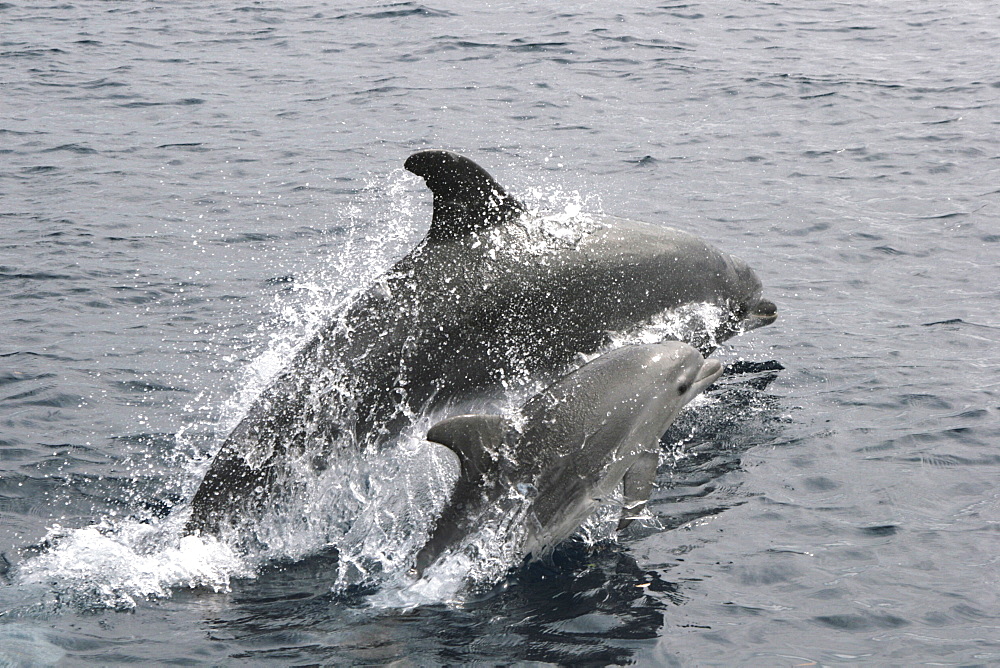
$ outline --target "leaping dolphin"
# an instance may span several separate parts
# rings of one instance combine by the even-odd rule
[[[761,296],[761,282],[745,263],[692,235],[671,228],[613,218],[598,218],[572,242],[551,237],[484,169],[466,157],[439,150],[427,150],[408,157],[404,167],[424,179],[433,194],[433,214],[427,237],[302,347],[287,368],[261,394],[219,449],[192,501],[187,531],[217,533],[224,524],[259,514],[289,476],[289,461],[319,460],[345,441],[362,450],[396,435],[412,414],[453,401],[484,396],[526,379],[565,370],[578,354],[592,354],[608,346],[611,332],[634,331],[659,314],[690,304],[710,303],[722,314],[719,320],[690,333],[690,341],[709,351],[717,342],[776,319],[776,305]]]
[[[721,375],[723,366],[716,359],[705,360],[692,346],[678,342],[621,347],[593,360],[529,400],[522,409],[522,427],[499,415],[469,415],[450,418],[431,427],[426,439],[445,446],[457,455],[462,469],[449,501],[439,517],[424,548],[417,555],[414,573],[421,577],[427,567],[482,528],[523,517],[524,525],[515,554],[537,558],[572,534],[596,508],[606,502],[622,483],[626,508],[618,529],[624,528],[648,501],[659,461],[659,440],[683,407]]]

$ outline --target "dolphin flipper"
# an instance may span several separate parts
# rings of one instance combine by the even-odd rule
[[[448,447],[459,457],[462,467],[460,483],[478,484],[483,475],[495,467],[504,437],[511,425],[507,419],[498,415],[464,415],[447,419],[434,425],[427,433],[426,439]]]
[[[487,171],[468,158],[448,151],[438,150],[425,150],[411,155],[403,165],[407,170],[423,178],[434,196],[432,221],[427,237],[431,242],[456,238],[508,222],[521,214],[524,210],[523,205],[504,190]]]
[[[617,527],[617,531],[621,531],[629,526],[645,508],[653,487],[659,460],[657,453],[651,452],[639,456],[634,464],[629,469],[623,478],[624,506],[621,518]]]

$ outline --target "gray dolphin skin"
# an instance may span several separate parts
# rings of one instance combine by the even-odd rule
[[[427,542],[417,556],[414,571],[418,577],[442,555],[482,528],[517,514],[518,506],[526,506],[525,531],[518,553],[537,558],[568,537],[623,484],[625,511],[618,528],[623,529],[648,501],[659,461],[659,440],[683,407],[722,375],[722,364],[715,359],[705,360],[693,346],[676,342],[621,347],[595,359],[529,400],[522,409],[523,425],[518,429],[504,417],[493,415],[469,415],[450,418],[431,427],[426,439],[446,446],[458,456],[462,472]]]
[[[775,304],[761,297],[761,283],[748,265],[690,234],[666,227],[603,217],[575,243],[540,243],[522,204],[507,193],[485,170],[469,159],[446,151],[428,150],[409,156],[404,167],[424,179],[433,195],[433,215],[426,238],[309,340],[257,399],[220,447],[192,501],[186,531],[213,533],[257,516],[285,490],[293,462],[314,461],[317,468],[340,447],[361,450],[382,444],[398,434],[413,413],[498,392],[512,382],[565,370],[578,354],[592,354],[609,345],[611,333],[638,329],[657,315],[687,304],[708,303],[719,307],[724,317],[708,331],[693,332],[691,341],[707,353],[715,343],[776,319]]]

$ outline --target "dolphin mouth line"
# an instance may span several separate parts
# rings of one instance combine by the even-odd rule
[[[745,332],[769,325],[776,321],[778,316],[777,307],[772,301],[762,298],[747,315],[743,323],[742,331]]]
[[[761,299],[751,312],[751,316],[763,325],[769,324],[773,322],[777,319],[777,306],[771,301],[767,299]]]

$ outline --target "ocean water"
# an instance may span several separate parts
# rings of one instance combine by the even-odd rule
[[[625,665],[990,665],[1000,662],[1000,16],[988,2],[743,2],[721,3],[493,3],[299,3],[0,2],[0,553],[0,665],[105,665],[147,662],[220,665],[498,664]],[[269,377],[322,320],[421,239],[430,216],[430,195],[401,165],[409,153],[432,146],[467,154],[534,207],[554,214],[603,213],[681,227],[750,262],[780,310],[777,323],[730,340],[717,353],[731,372],[668,431],[650,520],[618,539],[567,544],[549,562],[515,570],[494,589],[458,600],[437,590],[406,598],[393,582],[351,581],[331,545],[288,535],[283,557],[254,562],[210,542],[181,540],[172,510],[191,497],[210,454]],[[368,553],[394,544],[367,534]]]

